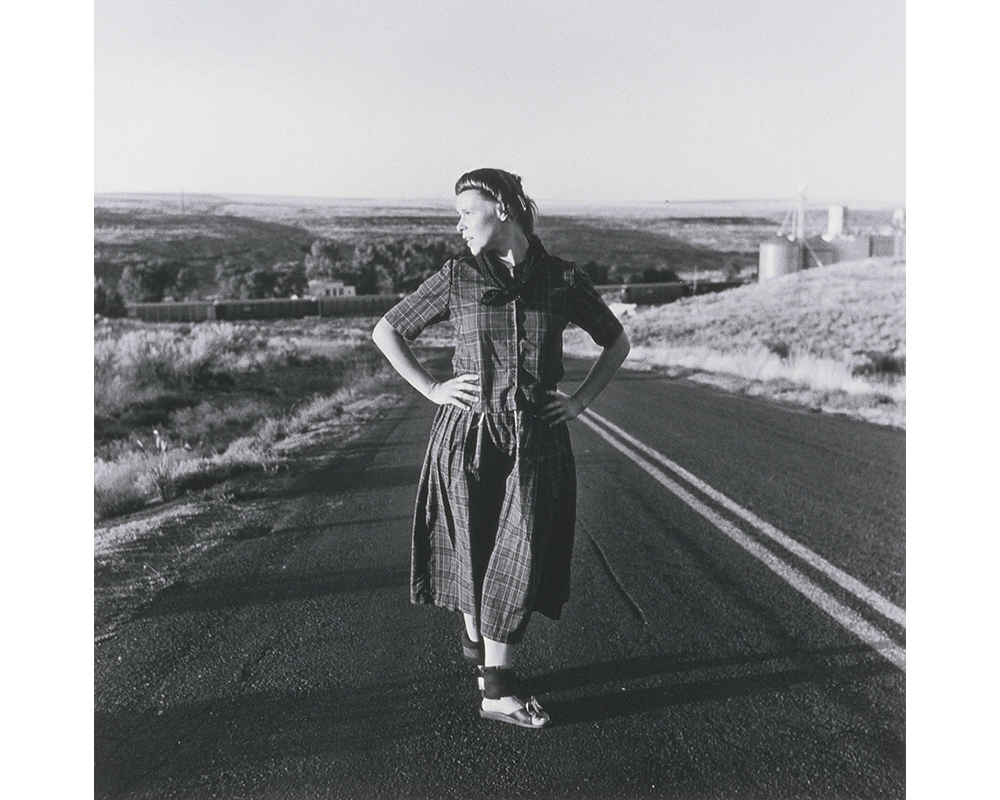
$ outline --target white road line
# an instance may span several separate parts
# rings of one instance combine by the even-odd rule
[[[857,613],[842,604],[801,573],[717,513],[636,452],[617,440],[586,416],[580,416],[580,420],[665,487],[749,553],[758,559],[795,589],[827,613],[843,627],[863,641],[905,673],[905,651],[884,632],[869,623]]]
[[[649,447],[608,420],[591,411],[586,411],[585,416],[591,416],[638,450],[673,472],[725,508],[750,524],[759,531],[821,572],[885,617],[905,628],[905,611],[859,581],[757,516],[657,451]]]

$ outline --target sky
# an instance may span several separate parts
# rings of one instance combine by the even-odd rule
[[[525,188],[535,198],[598,203],[795,197],[804,183],[810,198],[857,204],[901,204],[905,197],[905,3],[900,0],[600,0],[509,2],[285,0],[97,0],[95,7],[95,191],[202,192],[330,197],[448,198],[460,173],[481,166],[499,166],[523,176]]]

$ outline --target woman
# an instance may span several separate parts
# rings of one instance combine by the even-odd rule
[[[419,485],[413,531],[411,599],[464,613],[463,655],[478,667],[482,694],[481,716],[530,728],[544,727],[550,720],[535,698],[520,700],[513,656],[534,611],[558,620],[568,596],[575,518],[576,480],[567,422],[577,417],[611,381],[630,349],[626,335],[585,274],[573,264],[549,255],[534,232],[537,205],[524,193],[519,177],[499,169],[477,169],[462,176],[456,184],[458,227],[471,255],[450,261],[378,321],[372,339],[403,378],[439,407],[435,417]],[[407,343],[429,325],[448,319],[455,327],[454,378],[438,383],[417,360]],[[563,375],[561,334],[570,321],[585,329],[603,350],[580,387],[569,397],[555,388]]]

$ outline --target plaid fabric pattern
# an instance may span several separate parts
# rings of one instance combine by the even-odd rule
[[[570,592],[570,571],[575,525],[576,477],[567,424],[549,426],[531,412],[472,413],[447,404],[438,408],[419,484],[413,532],[411,600],[475,615],[483,636],[500,642],[519,643],[534,611],[558,620]],[[478,458],[477,469],[472,468],[473,458]]]
[[[501,305],[482,305],[482,295],[493,287],[470,256],[450,261],[385,315],[386,320],[406,339],[413,340],[429,325],[449,319],[456,330],[456,346],[453,361],[454,374],[474,373],[479,376],[481,399],[474,411],[516,410],[544,403],[547,391],[555,389],[564,374],[562,362],[562,333],[570,322],[586,330],[598,345],[605,347],[613,343],[624,328],[607,306],[585,273],[574,264],[551,256],[543,251],[538,277],[511,302]]]
[[[411,600],[476,615],[482,636],[501,642],[519,643],[533,611],[558,619],[569,596],[576,499],[576,474],[567,425],[550,426],[538,417],[538,410],[563,377],[562,334],[568,323],[579,325],[602,347],[612,344],[623,329],[582,269],[546,253],[535,237],[531,246],[538,261],[536,276],[519,286],[509,303],[483,304],[484,293],[497,288],[471,256],[450,261],[384,316],[397,332],[411,340],[431,324],[450,319],[456,332],[453,374],[478,374],[481,400],[468,412],[446,404],[436,414],[418,488],[414,521],[411,573]]]

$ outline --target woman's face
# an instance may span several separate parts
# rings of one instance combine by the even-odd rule
[[[456,209],[459,215],[457,230],[463,237],[473,255],[486,251],[499,249],[505,237],[504,222],[500,219],[497,203],[475,189],[465,191],[457,196]]]

